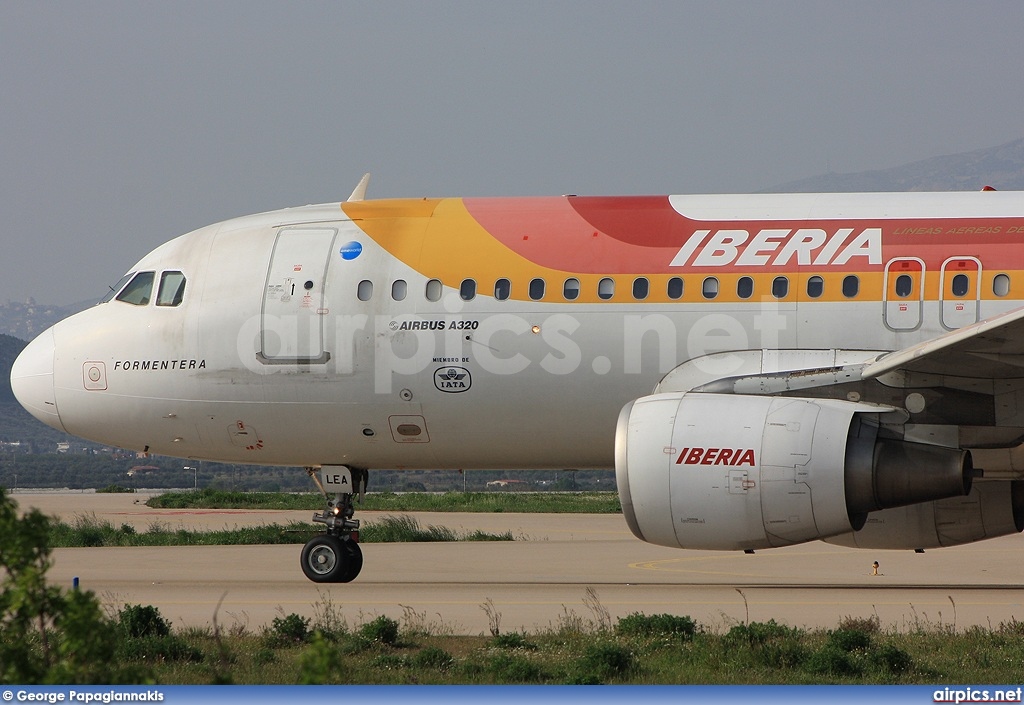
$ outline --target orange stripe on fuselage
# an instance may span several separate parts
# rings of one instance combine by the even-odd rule
[[[439,279],[446,286],[458,289],[463,279],[472,278],[481,283],[480,295],[487,295],[497,279],[505,278],[512,282],[511,299],[526,301],[530,279],[544,278],[548,285],[548,294],[543,300],[561,300],[562,284],[567,277],[577,277],[581,283],[581,294],[575,303],[592,303],[601,301],[597,295],[597,282],[602,277],[596,274],[588,276],[573,270],[561,270],[541,265],[509,247],[490,233],[468,212],[462,199],[443,199],[429,202],[397,200],[389,201],[342,203],[342,209],[375,242],[405,264],[429,278]],[[511,218],[520,211],[521,199],[505,199],[511,209],[507,215]],[[563,199],[536,199],[551,201]]]

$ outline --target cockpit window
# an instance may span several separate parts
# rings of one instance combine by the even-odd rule
[[[161,275],[161,279],[156,304],[158,306],[178,306],[182,301],[184,293],[186,281],[185,277],[181,271],[166,271]]]
[[[135,274],[135,272],[130,272],[125,275],[112,287],[110,287],[110,291],[98,302],[102,304],[110,301],[121,291],[124,286]]]
[[[140,272],[136,274],[125,288],[116,296],[116,300],[128,303],[134,305],[143,306],[149,303],[152,291],[155,273],[151,271],[146,272]]]

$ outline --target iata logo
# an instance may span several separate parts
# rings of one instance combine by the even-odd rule
[[[755,455],[753,449],[733,448],[710,448],[695,447],[691,448],[683,448],[674,464],[696,465],[751,466],[755,466]]]
[[[471,387],[472,381],[471,375],[467,369],[462,367],[446,367],[438,369],[434,373],[434,382],[436,387],[441,391],[449,393],[457,393],[466,391]]]

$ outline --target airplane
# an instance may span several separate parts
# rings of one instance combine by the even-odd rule
[[[10,382],[20,403],[43,423],[77,436],[143,453],[234,463],[304,467],[325,497],[325,508],[313,518],[325,528],[300,551],[301,570],[313,582],[351,582],[363,563],[355,507],[373,469],[614,468],[625,522],[637,539],[667,547],[751,551],[819,540],[852,547],[917,550],[968,543],[1024,530],[1024,194],[1017,192],[703,195],[595,197],[365,199],[368,174],[346,201],[285,209],[228,220],[175,238],[141,258],[99,304],[59,322],[30,342],[13,365]]]

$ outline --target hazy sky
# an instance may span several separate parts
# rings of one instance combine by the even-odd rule
[[[146,252],[178,234],[233,216],[293,205],[343,200],[366,170],[373,173],[369,197],[745,192],[828,171],[846,172],[885,168],[924,158],[993,146],[1024,136],[1024,4],[1018,0],[801,1],[543,2],[56,2],[5,0],[0,5],[0,207],[5,221],[0,302],[34,297],[40,303],[65,304],[98,297]]]

